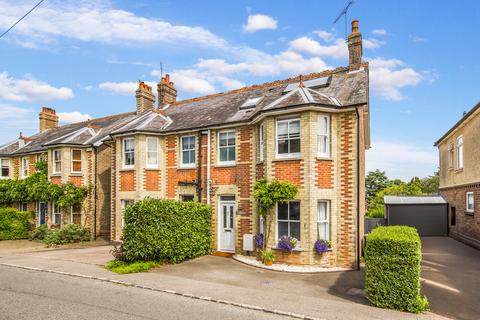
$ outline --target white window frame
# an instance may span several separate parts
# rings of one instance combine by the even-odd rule
[[[121,202],[121,227],[124,228],[125,224],[125,217],[126,207],[134,203],[134,200],[130,199],[122,199]]]
[[[146,144],[145,151],[146,149],[145,155],[146,153],[146,168],[153,169],[158,169],[159,165],[159,147],[158,138],[156,137],[147,137],[145,142]],[[149,163],[149,155],[150,153],[155,154],[155,163]],[[150,150],[149,147],[149,141],[154,141],[155,146],[156,150]]]
[[[22,157],[21,160],[21,178],[27,178],[29,173],[29,158],[27,157]]]
[[[54,203],[52,203],[52,211],[51,216],[52,218],[51,225],[56,225],[61,226],[61,211],[59,206],[58,206]],[[58,215],[59,217],[59,223],[54,223],[55,221],[55,216]]]
[[[331,240],[331,204],[329,200],[319,200],[317,206],[317,234],[318,240],[322,240],[329,241]],[[325,205],[326,214],[326,218],[322,217],[320,211],[321,207],[321,203]],[[321,235],[320,232],[320,228],[322,224],[325,225],[325,236]]]
[[[317,125],[317,157],[322,158],[330,158],[330,140],[331,132],[330,123],[331,123],[329,115],[320,114],[319,116],[318,114]],[[321,126],[320,125],[321,121],[323,122],[326,118],[326,132],[321,132],[320,130]],[[325,152],[321,152],[321,144],[323,140],[325,144]]]
[[[52,173],[55,174],[60,174],[61,172],[62,160],[62,156],[61,149],[53,149],[52,152]],[[57,154],[59,155],[59,159],[57,161],[56,157],[56,153]],[[59,166],[59,168],[57,168],[57,163]]]
[[[133,137],[130,137],[122,139],[122,168],[125,169],[133,169],[135,165],[135,140]],[[127,165],[126,162],[126,154],[128,153],[133,153],[133,163]],[[132,141],[133,143],[133,151],[129,151],[127,153],[125,149],[126,145],[126,141]]]
[[[300,118],[290,118],[288,119],[277,119],[276,122],[275,145],[276,153],[276,158],[299,158],[301,155],[301,125]],[[289,130],[291,121],[292,122],[296,121],[300,122],[299,123],[299,133],[300,147],[300,151],[298,152],[294,152],[284,153],[280,154],[278,149],[279,139],[279,124],[284,123],[284,122],[288,123],[287,135],[290,136]],[[290,137],[288,137],[288,138],[284,140],[294,140]]]
[[[186,135],[180,137],[180,167],[183,168],[194,168],[196,165],[196,136],[194,135]],[[184,159],[183,154],[184,150],[189,152],[193,151],[194,156],[193,161],[194,159],[193,163],[184,163]],[[184,149],[184,139],[191,138],[193,137],[194,141],[193,145],[193,149]]]
[[[6,158],[0,158],[0,179],[8,179],[10,176],[10,159]],[[4,176],[3,174],[3,170],[6,166],[7,169],[8,167],[8,175]],[[7,163],[7,165],[5,166],[3,164],[5,160]]]
[[[73,204],[70,208],[70,224],[73,224],[73,216],[74,214],[79,215],[80,215],[80,226],[82,222],[82,213],[83,209],[81,205],[79,205],[80,210],[81,211],[73,213],[75,212],[73,210],[74,206]]]
[[[449,168],[453,168],[454,167],[455,155],[455,150],[454,143],[452,143],[449,145],[448,152],[448,162],[449,160],[448,166]]]
[[[222,130],[224,131],[219,131],[217,137],[217,149],[218,157],[217,164],[226,166],[230,165],[235,165],[236,163],[237,139],[236,134],[236,130]],[[228,160],[222,161],[220,157],[220,150],[223,148],[231,148],[233,147],[235,152],[234,153],[235,159],[233,160]],[[223,134],[227,134],[227,144],[228,142],[228,134],[233,133],[235,143],[234,145],[220,146],[220,136]]]
[[[71,173],[82,173],[83,167],[82,154],[82,150],[80,149],[72,149],[71,152]],[[80,153],[80,160],[74,160],[74,155],[73,157],[74,151],[79,151]],[[74,162],[80,162],[80,171],[75,171],[74,168]]]
[[[264,135],[264,126],[262,123],[259,127],[259,161],[262,162],[264,161],[265,150]]]
[[[464,157],[463,148],[464,150],[463,141],[463,136],[459,136],[457,139],[457,169],[462,169],[464,165]]]
[[[466,207],[466,212],[473,213],[475,208],[475,205],[474,192],[466,192],[466,204],[465,209]],[[469,208],[469,199],[471,196],[471,208]]]
[[[297,200],[292,200],[290,201],[285,201],[288,205],[288,220],[279,220],[278,217],[278,202],[276,205],[276,212],[275,210],[276,216],[276,222],[275,229],[276,239],[280,239],[280,237],[284,235],[282,234],[281,236],[278,232],[278,226],[279,222],[287,222],[288,224],[288,232],[290,236],[290,223],[294,222],[299,224],[299,227],[300,237],[296,239],[298,240],[296,248],[300,248],[301,246],[301,235],[302,228],[301,223],[301,214],[302,216],[301,209],[301,201]],[[298,202],[299,204],[300,216],[300,220],[291,220],[290,217],[290,203],[292,202]]]

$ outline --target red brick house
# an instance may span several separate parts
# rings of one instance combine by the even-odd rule
[[[136,108],[134,112],[57,127],[54,111],[45,108],[40,115],[41,131],[20,147],[21,138],[0,148],[0,158],[9,161],[10,176],[18,176],[24,156],[33,157],[45,153],[49,163],[49,175],[52,180],[73,181],[79,184],[90,182],[96,186],[91,199],[84,204],[82,223],[96,231],[97,235],[107,236],[114,241],[121,240],[124,208],[130,203],[148,197],[201,201],[212,206],[212,250],[230,253],[243,251],[243,235],[262,233],[252,192],[255,181],[262,178],[283,180],[295,184],[299,190],[296,200],[277,205],[273,216],[271,237],[266,242],[276,253],[278,262],[350,267],[355,268],[359,263],[360,243],[363,236],[365,153],[370,144],[369,119],[369,80],[368,63],[362,62],[362,37],[358,29],[358,21],[354,21],[348,41],[349,66],[181,101],[177,101],[177,90],[167,74],[157,85],[158,104],[150,86],[140,82],[136,93]],[[277,241],[283,234],[298,238],[298,244],[291,255],[283,255],[276,248]],[[313,251],[316,239],[331,240],[332,250],[320,257]],[[82,171],[73,172],[78,156],[77,149],[81,150]]]

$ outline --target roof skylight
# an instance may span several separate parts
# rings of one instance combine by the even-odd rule
[[[247,109],[252,108],[257,106],[257,105],[263,97],[256,97],[254,98],[248,98],[240,107],[240,109]]]

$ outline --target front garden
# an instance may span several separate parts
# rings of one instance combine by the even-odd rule
[[[123,230],[123,243],[113,251],[115,261],[107,263],[106,268],[115,272],[123,273],[147,271],[152,268],[164,263],[179,263],[189,259],[209,254],[211,250],[212,239],[211,234],[211,217],[212,213],[210,207],[196,202],[181,202],[173,200],[146,198],[127,207],[125,214],[125,226]]]

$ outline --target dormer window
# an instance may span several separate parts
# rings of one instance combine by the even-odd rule
[[[262,100],[263,97],[257,97],[253,98],[248,98],[240,107],[241,111],[243,109],[247,109],[256,107],[258,103]]]

